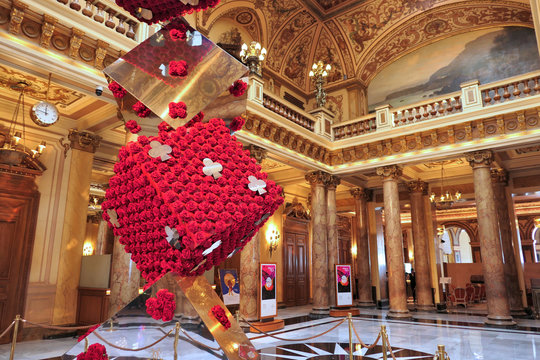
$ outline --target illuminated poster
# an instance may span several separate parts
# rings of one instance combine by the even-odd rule
[[[223,301],[225,305],[235,305],[240,303],[240,290],[237,271],[236,269],[219,269],[219,274],[221,286]]]
[[[260,267],[261,280],[260,289],[260,299],[261,303],[260,310],[260,319],[267,318],[277,316],[277,305],[276,282],[276,264],[261,264]]]
[[[351,265],[336,265],[335,271],[336,275],[336,306],[352,306],[353,302],[352,290],[351,281]]]

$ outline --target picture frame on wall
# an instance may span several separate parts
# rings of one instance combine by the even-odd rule
[[[259,318],[261,319],[277,317],[277,267],[276,263],[261,263],[259,271],[260,277],[259,293],[260,307],[259,306],[260,311]]]
[[[222,298],[225,305],[240,305],[240,286],[238,278],[238,274],[236,269],[219,269],[219,275],[222,294]]]
[[[351,278],[351,265],[347,264],[335,264],[335,275],[336,299],[336,307],[348,307],[353,305],[353,300]]]

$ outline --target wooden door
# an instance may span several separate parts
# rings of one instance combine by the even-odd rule
[[[285,281],[284,292],[284,301],[287,306],[297,306],[309,304],[309,283],[308,276],[309,272],[308,261],[308,254],[307,234],[285,232],[284,249],[284,277]]]
[[[6,329],[14,319],[17,314],[23,315],[25,303],[33,244],[39,198],[39,194],[35,189],[33,178],[28,179],[22,176],[7,174],[0,172],[0,219],[0,329]],[[0,343],[9,342],[10,334],[0,339]]]

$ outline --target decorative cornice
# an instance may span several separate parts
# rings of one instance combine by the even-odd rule
[[[53,17],[46,14],[45,13],[43,20],[42,26],[41,29],[40,46],[44,47],[45,48],[49,48],[50,46],[51,39],[54,33],[56,22],[57,24],[57,19]]]
[[[402,168],[398,165],[388,165],[390,166],[385,166],[377,168],[376,171],[377,175],[381,176],[383,179],[383,181],[392,180],[397,180],[402,174]]]
[[[369,201],[372,199],[372,191],[359,187],[354,188],[350,189],[350,192],[354,199],[358,200],[362,199],[366,199],[364,200]]]
[[[100,144],[102,138],[100,136],[89,133],[84,131],[80,132],[76,130],[72,129],[69,132],[68,138],[70,141],[70,148],[80,150],[86,152],[95,153]]]
[[[18,1],[14,1],[12,6],[10,15],[9,32],[15,35],[19,34],[22,22],[24,18],[24,14],[28,7],[27,5]]]
[[[409,192],[413,193],[417,193],[419,192],[423,194],[423,195],[427,195],[428,185],[428,183],[423,181],[419,179],[416,180],[412,181],[411,181],[407,184],[409,189]]]
[[[465,156],[470,165],[473,169],[475,168],[486,167],[490,167],[493,161],[493,153],[489,150],[482,150],[480,151],[476,151],[468,153],[465,154]]]
[[[328,189],[335,190],[340,183],[341,182],[340,178],[334,175],[331,175],[329,174],[326,179],[325,181],[325,185],[327,188]]]
[[[491,174],[492,182],[494,183],[498,183],[503,184],[506,186],[508,183],[508,173],[506,170],[502,169],[491,169]]]
[[[317,185],[324,185],[327,183],[328,179],[331,175],[328,173],[322,171],[316,170],[318,171],[312,171],[308,172],[305,176],[306,181],[312,186]]]
[[[248,145],[244,147],[244,149],[249,150],[250,154],[251,157],[255,158],[258,164],[261,164],[264,159],[266,159],[267,155],[267,150],[261,147],[251,144]]]
[[[83,37],[84,37],[85,33],[79,29],[73,28],[73,32],[70,40],[69,49],[69,56],[74,59],[78,59],[78,52],[81,46]]]

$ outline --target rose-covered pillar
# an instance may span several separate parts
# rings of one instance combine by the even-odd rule
[[[335,269],[335,265],[339,263],[339,245],[338,238],[337,219],[336,196],[336,189],[340,182],[339,178],[330,174],[326,179],[327,201],[327,242],[328,264],[328,274],[329,284],[328,288],[329,302],[330,307],[336,307]]]
[[[429,262],[429,253],[427,229],[424,207],[424,196],[427,195],[428,184],[420,180],[408,182],[411,205],[411,216],[414,246],[414,262],[416,282],[416,308],[419,310],[434,310],[432,295],[430,267]]]
[[[349,190],[354,199],[355,216],[353,225],[355,228],[357,253],[356,262],[356,272],[355,276],[358,283],[358,301],[357,305],[360,307],[374,307],[375,305],[373,301],[370,264],[370,255],[368,231],[367,201],[370,196],[370,192],[360,187]]]
[[[482,261],[482,266],[486,290],[488,314],[484,324],[499,327],[511,327],[516,325],[511,316],[506,287],[504,269],[498,224],[498,216],[495,205],[494,193],[492,185],[490,168],[493,161],[493,153],[487,150],[464,154],[473,170],[475,196],[478,222],[478,228]]]
[[[412,318],[407,307],[407,299],[405,283],[405,272],[403,252],[403,247],[402,230],[400,220],[400,210],[398,184],[398,180],[402,173],[402,169],[396,165],[392,165],[377,168],[377,174],[381,176],[383,181],[384,212],[385,220],[385,238],[388,278],[390,308],[387,317],[390,318],[401,319]]]
[[[304,176],[311,186],[312,227],[312,272],[313,306],[309,317],[316,318],[322,318],[328,316],[329,312],[328,295],[328,288],[329,284],[328,280],[327,235],[327,226],[325,184],[329,174],[321,171],[311,171]]]

